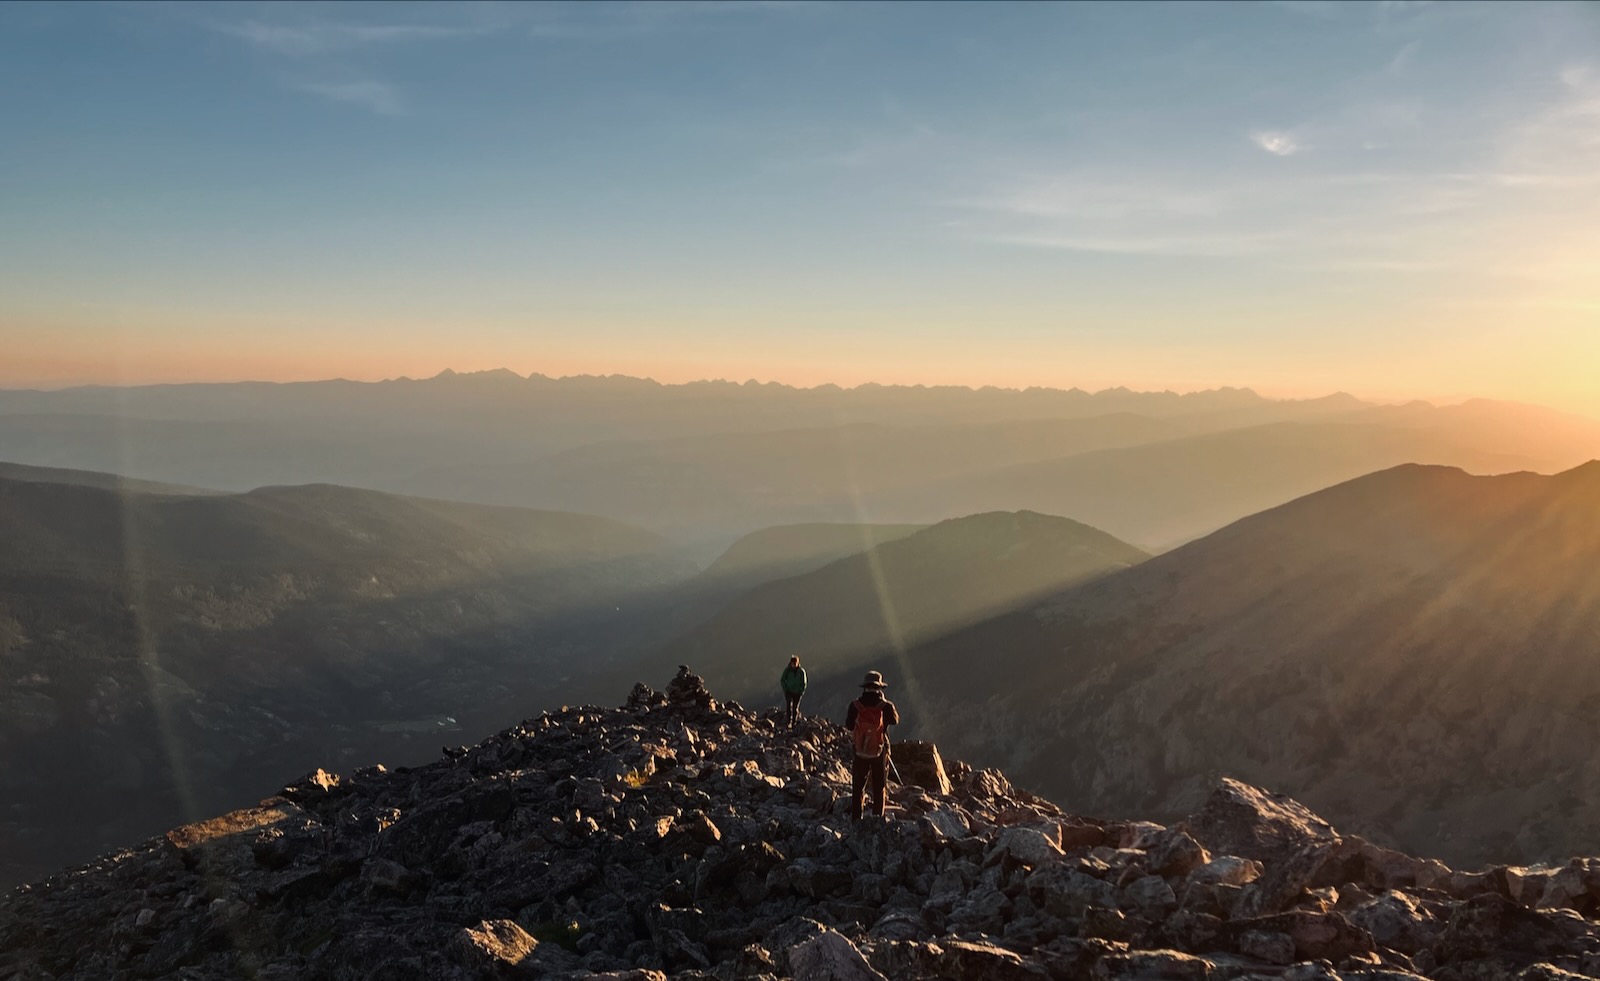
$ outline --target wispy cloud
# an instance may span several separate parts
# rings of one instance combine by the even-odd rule
[[[542,6],[531,8],[537,15],[526,29],[531,37],[547,40],[599,40],[632,38],[708,27],[737,20],[741,22],[756,15],[779,13],[815,13],[831,6],[826,0],[681,0],[636,0],[636,2],[604,4],[582,4],[570,7]]]
[[[409,113],[403,98],[393,85],[377,80],[366,79],[353,81],[332,83],[314,82],[297,83],[294,87],[300,90],[335,102],[355,106],[383,116],[402,116]]]
[[[220,22],[214,27],[221,33],[242,40],[258,48],[282,55],[304,57],[341,51],[368,45],[452,39],[489,33],[494,28],[483,25],[434,25],[401,23],[373,24],[318,22],[291,24],[250,20],[238,23]]]
[[[1301,149],[1301,145],[1292,134],[1284,131],[1255,131],[1249,134],[1251,141],[1267,152],[1276,156],[1285,157],[1293,155]]]
[[[1221,213],[1229,207],[1228,193],[1216,188],[1163,185],[1147,181],[1115,180],[1080,173],[1046,178],[1037,178],[986,196],[961,202],[965,205],[1023,216],[1085,220],[1123,221],[1152,218],[1171,219],[1211,217]]]
[[[1264,252],[1284,243],[1287,231],[1271,216],[1243,213],[1248,201],[1243,188],[1172,181],[1156,175],[1142,176],[1071,173],[1048,177],[1033,177],[994,187],[988,193],[952,203],[973,217],[960,226],[962,236],[981,241],[1071,251],[1154,256],[1239,256]]]
[[[1214,258],[1237,257],[1264,253],[1283,243],[1287,236],[1282,232],[1237,232],[1217,230],[1193,234],[1095,234],[1000,232],[978,234],[977,239],[989,242],[1068,251],[1122,255]]]
[[[1406,69],[1421,46],[1421,40],[1413,40],[1404,44],[1390,61],[1385,70],[1386,73],[1391,75],[1400,73]]]
[[[1600,78],[1594,65],[1586,64],[1574,64],[1563,68],[1559,74],[1562,83],[1570,89],[1578,91],[1592,90]]]
[[[1272,5],[1305,16],[1321,20],[1330,20],[1338,18],[1344,5],[1333,0],[1272,0]]]
[[[467,38],[490,34],[504,27],[504,20],[490,20],[473,13],[447,22],[422,23],[418,22],[335,20],[302,13],[308,8],[285,7],[283,19],[220,20],[208,17],[196,18],[197,25],[234,39],[270,57],[284,61],[281,79],[286,88],[384,116],[395,117],[409,115],[408,103],[397,86],[372,74],[370,67],[356,67],[363,51]]]

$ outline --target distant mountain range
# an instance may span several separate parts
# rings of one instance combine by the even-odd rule
[[[0,457],[34,465],[108,471],[155,482],[238,491],[269,484],[332,483],[421,496],[606,515],[701,547],[706,558],[744,533],[776,525],[806,523],[924,524],[994,509],[1069,515],[1143,547],[1163,549],[1318,488],[1404,462],[1435,463],[1481,472],[1562,470],[1600,454],[1600,423],[1531,406],[1480,401],[1452,407],[1375,405],[1344,394],[1309,400],[1271,400],[1243,388],[1194,393],[884,386],[794,388],[775,384],[707,382],[673,386],[618,376],[555,379],[497,371],[378,382],[254,383],[0,392]]]
[[[604,660],[608,635],[632,600],[688,578],[695,571],[656,535],[609,519],[423,500],[329,486],[266,488],[240,495],[161,493],[102,474],[46,474],[7,467],[0,483],[0,792],[10,804],[0,816],[0,880],[87,856],[92,846],[161,828],[193,807],[207,808],[258,795],[314,754],[405,757],[410,733],[432,752],[445,729],[502,713],[518,700],[554,697],[574,663]]]

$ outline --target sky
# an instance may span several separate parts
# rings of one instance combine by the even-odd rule
[[[1600,415],[1600,4],[929,4],[651,2],[608,4],[0,4],[0,386],[425,375],[449,368],[852,384],[862,381],[1190,389],[1243,384],[1272,395],[1519,399]]]

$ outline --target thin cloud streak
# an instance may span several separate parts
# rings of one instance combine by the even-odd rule
[[[1149,256],[1280,256],[1286,268],[1338,271],[1426,272],[1473,265],[1484,258],[1461,251],[1481,219],[1512,205],[1520,207],[1541,192],[1600,186],[1600,173],[1551,174],[1484,171],[1457,173],[1369,173],[1272,178],[1190,188],[1159,174],[1112,180],[1089,175],[1069,175],[1049,180],[1032,178],[971,198],[946,202],[969,216],[944,226],[967,240],[1070,251]]]
[[[215,25],[219,32],[277,54],[295,57],[306,57],[370,45],[453,39],[481,35],[492,32],[493,28],[482,26],[444,26],[440,25],[321,23],[299,25],[275,24],[252,20],[241,23],[227,23]]]
[[[409,111],[398,91],[387,83],[371,79],[333,83],[298,83],[294,87],[299,90],[338,103],[354,106],[384,116],[397,117],[407,115]]]
[[[650,0],[623,4],[585,4],[574,7],[539,7],[540,19],[525,28],[529,37],[541,40],[607,40],[645,37],[703,26],[723,20],[745,19],[762,14],[813,13],[833,6],[824,0],[805,2],[801,0]],[[579,16],[571,16],[573,10],[579,11]]]
[[[1224,258],[1257,255],[1272,251],[1275,246],[1284,243],[1286,236],[1282,233],[1263,232],[1252,234],[1220,234],[1189,236],[1075,236],[1068,234],[993,233],[977,235],[977,240],[997,244],[1076,252],[1156,257]]]

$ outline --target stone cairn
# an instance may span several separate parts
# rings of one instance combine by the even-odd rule
[[[183,827],[74,871],[15,890],[0,903],[0,980],[101,979],[607,979],[614,981],[795,978],[801,981],[1132,979],[1437,979],[1542,981],[1600,974],[1600,859],[1578,859],[1565,866],[1460,872],[1341,834],[1294,801],[1224,778],[1201,811],[1175,826],[1080,817],[1013,787],[1001,773],[945,762],[932,744],[901,742],[893,750],[907,785],[894,787],[888,820],[849,820],[845,733],[817,717],[784,728],[780,713],[718,704],[685,667],[662,694],[637,684],[623,708],[572,707],[541,715],[424,767],[311,773],[256,806]]]

